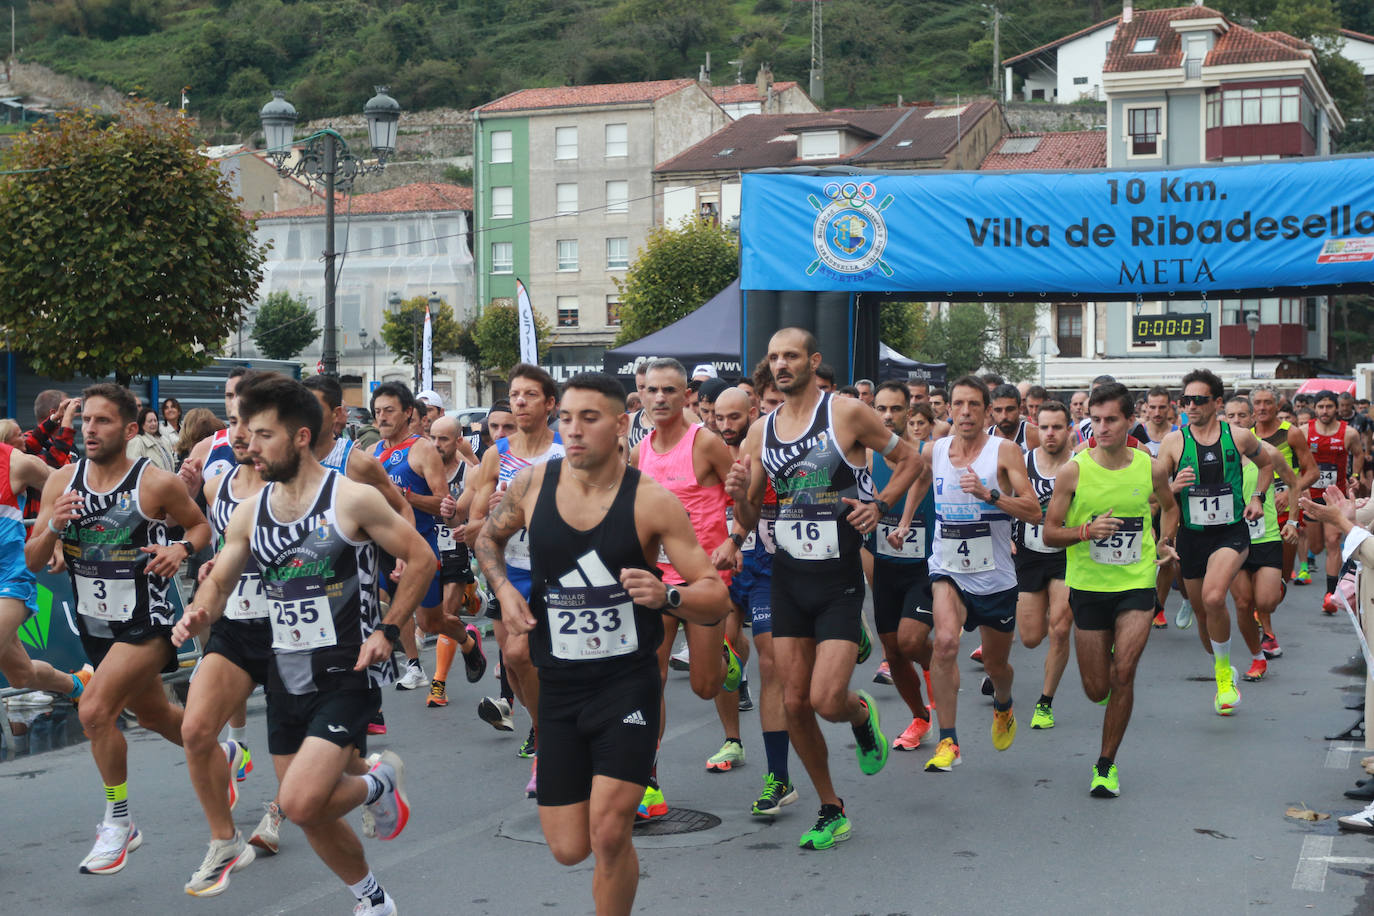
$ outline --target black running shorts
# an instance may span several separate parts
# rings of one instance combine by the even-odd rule
[[[1282,570],[1283,566],[1283,544],[1281,540],[1258,544],[1251,544],[1247,558],[1242,565],[1243,570],[1253,572],[1266,567]]]
[[[559,806],[585,802],[590,798],[593,776],[603,776],[645,786],[651,777],[657,752],[662,685],[655,656],[636,662],[623,675],[587,682],[555,680],[542,671],[539,707],[537,801],[540,806]]]
[[[1248,523],[1242,520],[1228,525],[1208,527],[1200,530],[1179,526],[1176,550],[1180,557],[1181,575],[1184,580],[1200,579],[1204,578],[1211,556],[1220,549],[1232,549],[1244,557],[1250,546]]]
[[[897,633],[902,618],[914,619],[932,628],[930,580],[927,561],[894,563],[875,558],[873,590],[874,615],[877,632],[881,634]]]
[[[441,552],[439,575],[441,585],[451,583],[468,584],[475,581],[470,562],[468,549],[465,543],[459,542],[453,550]]]
[[[1020,547],[1015,556],[1018,592],[1029,593],[1037,593],[1046,590],[1052,580],[1066,580],[1066,551],[1058,551],[1054,553],[1044,553]]]
[[[214,624],[202,655],[218,654],[224,657],[247,673],[255,683],[267,687],[268,674],[274,659],[270,624],[265,620],[259,623],[234,620],[223,618]]]
[[[861,615],[865,589],[862,567],[856,555],[851,565],[839,571],[816,572],[809,568],[812,564],[805,562],[788,562],[780,551],[775,557],[772,581],[773,634],[775,638],[808,638],[818,642],[829,639],[842,639],[859,644],[861,636]]]
[[[290,755],[298,752],[306,737],[318,737],[341,747],[356,746],[361,756],[366,756],[367,725],[381,708],[381,688],[361,690],[334,690],[297,695],[281,691],[268,691],[267,696],[268,751],[274,755]]]
[[[162,674],[176,671],[179,666],[176,649],[171,642],[172,627],[157,624],[146,620],[112,625],[113,637],[92,636],[84,625],[78,624],[82,647],[93,668],[98,668],[112,647],[117,643],[139,644],[156,641],[166,645],[166,660],[160,670]]]
[[[1154,588],[1141,588],[1118,592],[1099,592],[1070,589],[1069,602],[1076,628],[1097,631],[1113,629],[1118,615],[1127,611],[1144,611],[1153,613],[1155,609],[1156,595]]]
[[[932,585],[937,582],[945,582],[953,588],[966,609],[966,617],[963,627],[964,631],[971,632],[978,627],[985,626],[995,631],[1009,633],[1014,631],[1019,591],[1015,587],[998,592],[982,595],[965,592],[951,575],[937,574],[931,577]]]

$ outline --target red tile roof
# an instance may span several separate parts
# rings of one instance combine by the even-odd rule
[[[980,170],[1038,170],[1104,168],[1106,164],[1106,131],[1074,131],[1070,132],[1040,132],[1009,134],[1002,137],[980,166]],[[1007,152],[1004,148],[1034,147],[1027,152]]]
[[[1339,30],[1339,34],[1345,37],[1359,41],[1365,42],[1374,43],[1374,35],[1363,33],[1353,30],[1343,28]]]
[[[739,84],[711,87],[709,91],[711,96],[716,103],[720,105],[764,100],[764,95],[760,94],[755,83],[743,83]],[[773,94],[777,95],[798,85],[796,81],[780,81],[772,84]]]
[[[1001,62],[1005,66],[1024,60],[1083,36],[1118,23],[1121,17],[1117,16],[1100,22],[1023,53],[1005,59]]]
[[[1280,31],[1266,31],[1257,33],[1265,38],[1271,39],[1299,50],[1311,50],[1313,47],[1310,43],[1302,39]]]
[[[473,192],[471,188],[445,183],[420,182],[373,193],[356,195],[350,199],[343,195],[336,196],[336,212],[340,214],[347,212],[355,216],[362,215],[419,212],[436,212],[460,210],[471,211],[473,206]],[[325,205],[321,204],[281,211],[261,213],[257,218],[261,220],[323,216]]]
[[[629,83],[555,87],[518,90],[478,107],[477,111],[484,113],[632,103],[651,102],[695,84],[694,79],[679,79]]]
[[[1128,72],[1170,69],[1183,66],[1181,37],[1171,23],[1189,19],[1226,19],[1221,13],[1206,7],[1190,6],[1170,9],[1137,11],[1130,23],[1121,23],[1108,50],[1103,72]],[[1282,41],[1228,21],[1228,28],[1216,38],[1216,43],[1203,62],[1205,66],[1299,60],[1307,59],[1310,54],[1288,35]],[[1140,38],[1157,38],[1155,49],[1147,53],[1137,53],[1132,50]]]

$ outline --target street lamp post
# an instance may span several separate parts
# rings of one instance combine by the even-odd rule
[[[1256,335],[1260,325],[1260,318],[1257,312],[1253,311],[1247,311],[1245,318],[1245,322],[1250,338],[1250,377],[1253,381],[1255,377],[1255,347]]]
[[[371,379],[374,383],[377,378],[376,355],[377,349],[382,346],[381,340],[374,338],[369,342],[369,334],[366,329],[362,329],[359,333],[362,348],[370,350],[372,358],[372,370]]]
[[[377,94],[364,106],[371,146],[377,162],[370,166],[355,158],[341,135],[331,127],[308,136],[298,161],[291,165],[286,164],[292,152],[297,112],[281,91],[273,90],[273,98],[260,111],[268,157],[282,176],[293,176],[311,183],[323,183],[325,191],[325,227],[324,338],[322,356],[324,375],[337,375],[338,354],[336,337],[335,304],[336,288],[334,238],[335,190],[348,191],[356,177],[381,171],[387,159],[394,151],[401,106],[386,93],[386,87],[377,86]]]

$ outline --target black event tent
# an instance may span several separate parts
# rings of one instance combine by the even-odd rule
[[[635,363],[642,358],[672,357],[683,363],[689,373],[697,364],[710,363],[715,367],[718,376],[732,380],[741,379],[741,322],[742,304],[739,280],[737,279],[697,309],[675,322],[630,344],[606,351],[604,355],[604,369],[607,374],[633,378]]]

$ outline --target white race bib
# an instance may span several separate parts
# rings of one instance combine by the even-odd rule
[[[748,536],[744,539],[739,549],[742,551],[747,551],[752,550],[756,542],[756,533],[751,531]],[[725,525],[727,533],[732,532],[734,518],[732,505],[725,508]]]
[[[919,520],[914,519],[905,539],[899,548],[894,549],[887,537],[899,528],[900,519],[885,519],[879,522],[876,532],[876,542],[877,554],[881,556],[914,560],[926,559],[926,530]]]
[[[261,576],[255,573],[245,573],[240,577],[237,587],[226,603],[225,617],[236,620],[256,620],[268,618],[271,613],[270,604],[266,597]]]
[[[1263,515],[1253,520],[1247,520],[1247,524],[1251,541],[1256,541],[1264,537],[1266,533],[1266,527],[1265,516]]]
[[[1106,538],[1091,541],[1090,554],[1092,560],[1100,564],[1126,566],[1131,565],[1141,560],[1143,541],[1144,519],[1140,517],[1120,517],[1122,524],[1118,530]]]
[[[1024,546],[1031,551],[1050,554],[1059,553],[1060,549],[1047,546],[1044,541],[1044,525],[1025,523],[1023,527],[1023,538]]]
[[[457,551],[457,542],[453,530],[444,524],[440,524],[436,526],[436,536],[437,548],[440,554],[451,553]]]
[[[1235,521],[1233,489],[1228,483],[1219,485],[1195,486],[1190,488],[1188,499],[1189,518],[1192,523],[1207,526],[1216,526],[1230,524]]]
[[[986,523],[975,523],[955,524],[942,523],[940,531],[942,540],[941,565],[946,570],[957,573],[976,573],[994,569],[993,549],[990,525]]]
[[[1328,463],[1322,463],[1318,465],[1319,474],[1314,486],[1316,489],[1325,490],[1327,487],[1336,486],[1338,482],[1338,466]]]
[[[838,533],[837,523],[833,520],[779,520],[774,527],[777,544],[792,558],[798,560],[820,560],[836,558],[839,554]]]
[[[273,649],[286,651],[309,650],[329,647],[337,644],[337,638],[328,602],[324,597],[312,597],[296,600],[270,600],[270,616],[273,634]]]
[[[591,661],[630,654],[637,650],[638,644],[633,603],[621,585],[567,589],[550,586],[545,595],[549,624],[551,652],[554,656],[565,661]]]
[[[526,528],[522,528],[507,541],[505,548],[505,558],[507,565],[515,568],[530,569],[530,556],[528,538],[528,532]]]
[[[77,575],[74,579],[76,586],[78,612],[87,617],[109,622],[126,622],[132,618],[137,602],[136,581],[128,578],[93,578]]]

